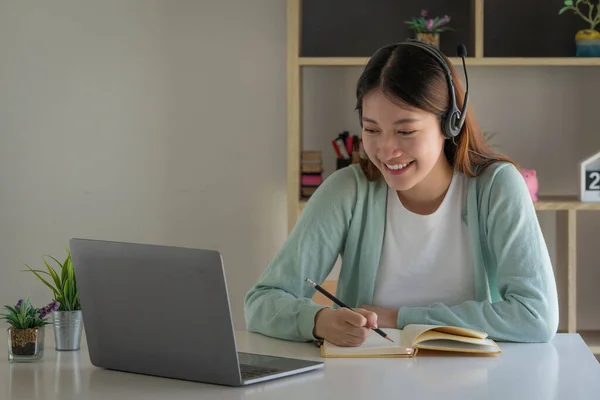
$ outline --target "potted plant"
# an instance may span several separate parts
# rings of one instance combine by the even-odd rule
[[[43,255],[42,259],[48,271],[40,270],[36,270],[27,265],[28,271],[33,273],[47,286],[51,289],[55,300],[60,304],[60,308],[53,312],[53,328],[56,350],[62,351],[79,350],[82,331],[82,314],[77,286],[71,254],[67,249],[67,257],[62,263],[52,256],[47,255]],[[48,262],[46,257],[58,265],[58,271],[53,268]],[[50,279],[44,279],[45,274]]]
[[[415,33],[417,40],[432,44],[439,49],[440,33],[453,29],[447,26],[451,19],[448,15],[441,17],[429,18],[427,9],[422,11],[419,17],[415,17],[409,21],[405,21]]]
[[[8,356],[9,362],[31,362],[43,359],[44,347],[45,325],[48,324],[47,317],[59,307],[58,302],[54,301],[44,307],[37,309],[30,303],[30,299],[25,300],[21,299],[13,306],[4,305],[4,307],[9,313],[0,315],[4,319],[8,322],[10,326],[7,330],[8,340]]]
[[[591,0],[564,0],[564,5],[559,11],[559,15],[569,10],[573,11],[573,13],[579,16],[586,22],[590,24],[589,29],[580,30],[575,34],[576,56],[583,57],[600,57],[600,33],[595,29],[598,24],[600,24],[600,0],[599,0],[597,5],[593,5]],[[580,5],[586,5],[588,9],[585,14],[579,9]],[[594,7],[596,7],[595,14],[594,13]]]

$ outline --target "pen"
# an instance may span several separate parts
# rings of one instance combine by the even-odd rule
[[[319,285],[310,279],[306,278],[306,282],[328,298],[337,304],[338,306],[350,309],[352,310],[352,308],[346,305]],[[386,339],[393,343],[395,342],[390,338],[389,338],[387,334],[378,328],[372,329],[381,336]]]

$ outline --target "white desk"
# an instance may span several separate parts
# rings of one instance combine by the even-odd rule
[[[9,364],[6,355],[7,342],[4,336],[0,342],[0,399],[62,399],[108,399],[112,400],[193,399],[275,399],[279,400],[350,399],[382,400],[387,399],[457,399],[542,400],[559,399],[600,399],[600,365],[579,335],[560,334],[550,344],[517,344],[499,343],[504,353],[497,357],[480,357],[419,355],[412,359],[326,359],[324,369],[299,375],[240,388],[233,388],[98,369],[90,364],[84,340],[79,352],[56,352],[51,329],[47,329],[44,360],[30,364]],[[237,332],[239,351],[314,359],[320,359],[318,349],[310,344],[287,342],[245,332]]]

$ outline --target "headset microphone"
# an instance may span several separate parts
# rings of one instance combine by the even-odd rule
[[[460,44],[457,48],[457,54],[462,60],[465,79],[465,92],[462,110],[459,109],[456,102],[456,97],[452,74],[448,65],[440,50],[436,47],[430,44],[414,39],[409,39],[399,44],[418,46],[428,52],[433,58],[437,60],[446,75],[449,92],[449,106],[443,114],[441,118],[441,128],[445,137],[452,140],[455,145],[454,138],[459,135],[461,131],[466,119],[469,96],[469,89],[468,76],[465,58],[467,55],[467,50],[465,44]],[[487,159],[496,160],[496,157],[484,155],[470,149],[468,151]]]
[[[440,117],[441,129],[444,136],[449,139],[453,139],[460,134],[466,119],[467,109],[469,98],[469,91],[468,78],[465,58],[467,54],[467,50],[465,44],[460,44],[457,48],[457,54],[462,60],[465,77],[466,87],[462,111],[457,105],[455,89],[452,74],[449,66],[442,52],[436,46],[416,39],[407,39],[406,41],[397,43],[383,47],[386,48],[395,47],[399,45],[406,45],[418,47],[430,54],[439,64],[443,70],[447,80],[448,88],[449,103],[447,108]]]
[[[467,50],[465,44],[460,44],[457,49],[457,53],[459,57],[461,57],[463,65],[465,78],[465,93],[463,106],[460,114],[460,118],[457,124],[456,129],[460,132],[465,121],[469,97],[469,92],[468,75],[466,67],[465,58],[467,54]]]
[[[448,86],[449,103],[448,107],[441,117],[441,128],[445,137],[449,139],[453,139],[460,134],[466,118],[466,114],[469,96],[468,87],[468,79],[465,59],[467,52],[465,44],[460,44],[457,49],[458,56],[461,57],[465,73],[466,89],[462,110],[458,108],[452,74],[442,52],[436,47],[428,43],[423,42],[416,39],[409,39],[404,42],[398,43],[402,45],[410,45],[419,47],[429,53],[435,59],[436,59],[443,70],[447,80]]]

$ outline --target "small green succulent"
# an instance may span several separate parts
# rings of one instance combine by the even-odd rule
[[[48,324],[47,317],[59,308],[59,302],[53,301],[46,306],[38,309],[33,306],[29,298],[26,300],[20,299],[15,306],[11,306],[5,305],[4,308],[9,312],[6,314],[0,314],[0,317],[8,322],[14,329],[26,329],[40,327]]]

